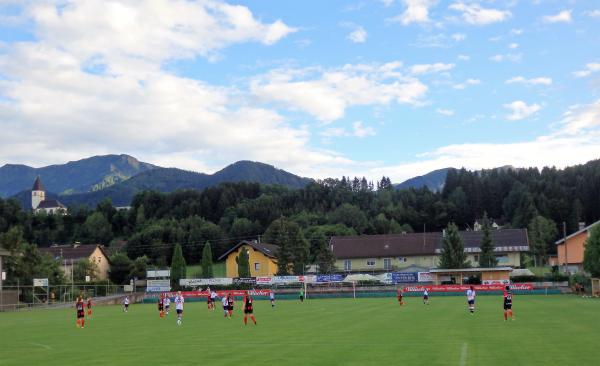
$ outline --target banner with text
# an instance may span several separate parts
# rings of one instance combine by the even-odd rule
[[[234,285],[243,284],[256,284],[256,278],[254,277],[250,277],[244,278],[236,277],[238,278],[233,278],[233,283]]]
[[[319,283],[339,282],[341,282],[344,280],[345,276],[341,274],[333,274],[329,275],[317,275],[316,278],[316,282]]]
[[[170,277],[170,270],[148,270],[147,273],[146,277],[149,278],[169,277]]]
[[[265,289],[256,289],[252,290],[228,290],[230,291],[223,290],[215,291],[218,297],[220,298],[229,294],[238,297],[243,297],[247,293],[253,296],[268,296],[270,291],[271,290]],[[205,298],[209,295],[209,291],[182,291],[181,293],[184,298]],[[146,294],[145,298],[157,298],[161,294],[155,293]],[[171,298],[176,296],[178,292],[167,292],[166,295]]]
[[[166,292],[171,291],[170,280],[147,280],[146,287],[146,292]]]
[[[465,292],[469,289],[471,285],[416,285],[412,286],[408,286],[404,287],[404,292],[422,292],[426,289],[430,292]],[[494,285],[473,285],[475,291],[503,291],[506,285],[496,284]],[[512,284],[510,286],[511,290],[533,290],[534,286],[530,284]]]
[[[187,287],[209,286],[213,285],[214,286],[225,286],[233,284],[233,278],[208,278],[206,279],[180,279],[180,286]]]
[[[429,272],[418,272],[418,282],[433,282],[434,280],[433,275]]]

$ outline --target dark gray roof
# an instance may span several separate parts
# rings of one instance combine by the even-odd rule
[[[220,257],[219,256],[218,260],[222,260],[226,258],[230,253],[234,252],[238,248],[243,245],[247,245],[259,251],[265,255],[271,258],[275,258],[279,247],[273,244],[261,243],[253,241],[242,241],[233,247]]]
[[[330,243],[332,247],[333,253],[336,258],[369,258],[426,255],[435,255],[441,251],[443,240],[443,232],[430,232],[428,233],[416,233],[381,235],[343,236],[332,237]],[[527,229],[504,229],[490,231],[496,252],[517,252],[529,250],[527,234]],[[461,231],[459,233],[463,241],[466,252],[479,252],[479,248],[483,234],[481,231]]]
[[[41,201],[37,208],[39,209],[62,208],[67,208],[62,203],[55,199],[51,199],[47,200]]]
[[[54,246],[43,248],[38,248],[40,252],[44,254],[48,254],[54,258],[59,259],[63,259],[72,260],[76,261],[82,259],[87,259],[98,247],[107,259],[109,259],[109,257],[102,245],[96,244],[89,244],[87,245],[66,245]]]
[[[45,191],[44,187],[41,182],[40,176],[37,176],[34,182],[32,189],[34,191]]]

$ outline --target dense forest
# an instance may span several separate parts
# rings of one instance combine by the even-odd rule
[[[213,259],[217,258],[238,241],[266,235],[263,240],[278,242],[276,225],[289,229],[305,246],[306,261],[316,261],[331,235],[381,234],[417,231],[439,231],[453,221],[460,230],[471,229],[475,221],[485,214],[504,227],[530,228],[532,249],[542,260],[555,248],[551,243],[561,234],[562,222],[566,222],[568,232],[576,231],[579,222],[592,223],[600,218],[600,161],[593,162],[560,170],[555,168],[533,169],[517,169],[507,168],[481,171],[449,170],[442,192],[432,192],[426,188],[396,190],[386,176],[376,183],[357,178],[328,179],[310,183],[303,188],[293,189],[275,185],[262,185],[254,183],[224,183],[201,191],[185,190],[167,194],[150,191],[139,192],[132,201],[130,210],[117,211],[109,200],[102,201],[94,210],[83,207],[70,207],[67,216],[36,214],[24,210],[13,200],[0,200],[0,239],[3,243],[16,235],[22,241],[42,247],[58,243],[100,243],[112,248],[121,248],[125,241],[124,251],[133,259],[145,254],[154,265],[170,263],[175,244],[181,244],[186,263],[200,263],[205,242],[211,243]]]

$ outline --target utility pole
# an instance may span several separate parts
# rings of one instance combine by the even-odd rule
[[[567,254],[568,254],[567,248],[566,229],[566,223],[567,222],[563,221],[563,240],[565,248],[565,272],[568,273],[568,258]]]

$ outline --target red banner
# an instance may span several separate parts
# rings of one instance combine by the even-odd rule
[[[415,286],[406,286],[402,288],[406,292],[422,292],[426,289],[430,292],[466,292],[472,285],[427,285],[425,286],[417,285]],[[505,285],[499,284],[493,285],[473,285],[474,291],[502,291],[505,289]],[[510,286],[511,290],[532,290],[534,289],[533,285],[529,284],[512,284]]]
[[[258,289],[256,290],[235,290],[219,291],[215,291],[219,298],[224,296],[228,294],[238,297],[244,297],[247,292],[252,296],[268,296],[270,291],[265,289]],[[184,298],[205,298],[209,295],[209,291],[182,291],[181,293]],[[157,298],[162,293],[156,293],[152,294],[147,294],[146,297],[149,298]],[[175,297],[177,294],[177,292],[163,292],[169,297]]]

